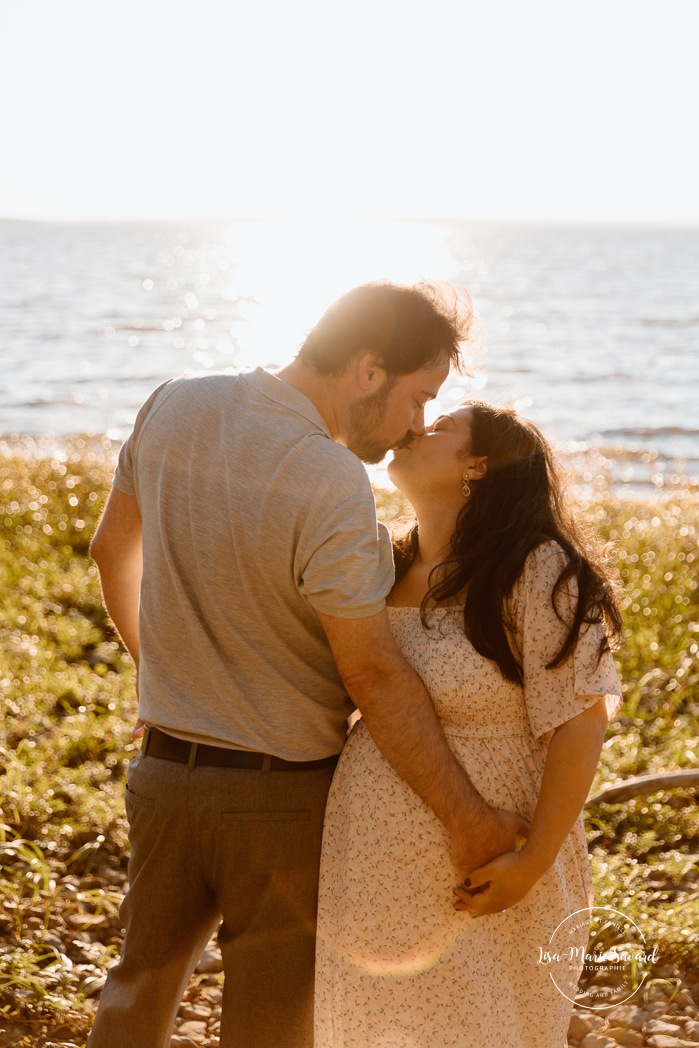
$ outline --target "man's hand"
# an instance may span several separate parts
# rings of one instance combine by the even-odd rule
[[[501,912],[516,904],[527,894],[540,877],[540,872],[528,864],[522,852],[511,851],[498,857],[473,872],[466,880],[464,884],[454,888],[455,899],[454,904],[455,909],[468,912],[474,917]]]
[[[144,734],[146,722],[142,719],[138,718],[131,733],[131,739],[135,741],[142,738]]]
[[[452,834],[452,861],[460,876],[465,879],[492,860],[505,853],[514,851],[518,838],[525,838],[530,830],[528,822],[513,812],[489,808],[485,806],[483,816],[477,822],[464,826],[458,835]]]

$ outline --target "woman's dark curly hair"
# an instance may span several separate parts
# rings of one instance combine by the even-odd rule
[[[512,590],[522,573],[527,555],[544,542],[554,540],[566,554],[566,562],[555,584],[551,602],[558,617],[568,629],[564,641],[547,668],[561,666],[573,651],[583,624],[603,621],[612,646],[618,646],[622,625],[616,586],[597,539],[577,520],[565,502],[561,474],[549,444],[535,425],[513,411],[478,401],[468,401],[462,406],[471,408],[471,441],[462,451],[462,456],[487,456],[487,473],[472,485],[472,492],[458,516],[448,558],[430,573],[430,587],[420,609],[424,627],[429,627],[429,610],[435,606],[464,600],[464,630],[478,653],[496,662],[505,679],[522,684],[522,666],[510,639],[515,633],[510,609]],[[417,523],[400,538],[394,538],[397,581],[406,573],[419,547]],[[577,583],[577,605],[572,621],[563,621],[555,599],[569,579]],[[609,645],[605,637],[600,643],[599,658]]]

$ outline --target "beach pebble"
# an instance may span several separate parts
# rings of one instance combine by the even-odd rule
[[[195,1005],[189,1003],[185,1003],[179,1007],[178,1016],[185,1020],[198,1020],[206,1023],[210,1017],[211,1012],[209,1008],[205,1007],[200,1004]]]
[[[171,1039],[170,1048],[199,1048],[197,1043],[189,1038],[178,1034]]]
[[[667,1003],[667,998],[671,992],[671,988],[668,986],[662,987],[655,983],[648,988],[647,999],[651,1004],[657,1004],[658,1002]]]
[[[592,1011],[573,1011],[568,1028],[568,1035],[571,1041],[582,1041],[587,1035],[595,1030],[601,1030],[605,1024],[605,1020],[600,1016],[596,1016]]]
[[[196,1042],[206,1037],[207,1025],[205,1021],[194,1020],[190,1020],[185,1022],[178,1028],[177,1032],[178,1036],[186,1037]]]
[[[595,1032],[591,1032],[585,1037],[581,1043],[581,1048],[617,1048],[617,1042],[603,1034]]]
[[[655,1019],[650,1019],[646,1025],[645,1030],[646,1035],[663,1034],[677,1037],[678,1036],[684,1035],[684,1028],[678,1025],[669,1023],[663,1020]]]
[[[220,950],[214,942],[210,942],[205,949],[196,968],[196,972],[202,974],[209,974],[218,973],[223,971],[223,963]]]
[[[685,1024],[685,1037],[694,1042],[699,1043],[699,1021],[689,1017]]]
[[[665,1034],[657,1034],[647,1038],[646,1045],[650,1048],[694,1048],[695,1042]]]
[[[643,1048],[644,1044],[644,1037],[638,1031],[625,1029],[620,1027],[615,1027],[605,1030],[605,1036],[611,1038],[618,1044],[630,1048]]]
[[[574,1012],[571,1017],[568,1030],[568,1038],[577,1042],[582,1041],[587,1035],[593,1031],[593,1027],[590,1023],[587,1018],[580,1015]]]
[[[608,1019],[616,1025],[627,1027],[633,1030],[640,1031],[643,1027],[650,1017],[648,1012],[634,1005],[627,1005],[623,1006],[618,1006],[608,1013]]]
[[[662,979],[673,979],[678,977],[678,973],[676,968],[673,964],[660,965],[653,970],[653,978]]]
[[[648,1013],[651,1019],[661,1017],[668,1013],[669,1006],[668,1002],[664,997],[660,997],[651,1000],[643,1006]]]

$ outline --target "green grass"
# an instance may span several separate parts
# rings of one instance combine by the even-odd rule
[[[110,482],[114,451],[106,440],[78,440],[47,451],[28,442],[0,458],[0,593],[0,690],[4,715],[0,732],[0,802],[0,1020],[43,1022],[45,1032],[64,1022],[74,1030],[87,1029],[105,965],[116,954],[120,939],[117,909],[126,866],[126,831],[122,792],[126,766],[136,750],[129,733],[136,716],[133,668],[116,639],[102,606],[96,571],[86,552]],[[624,686],[624,706],[609,732],[594,788],[637,774],[696,767],[699,762],[699,615],[697,583],[699,496],[678,490],[666,492],[652,502],[618,502],[603,488],[585,501],[584,512],[616,548],[615,555],[624,584],[625,640],[617,659]],[[693,791],[685,790],[588,809],[588,828],[599,902],[620,909],[639,923],[648,941],[658,946],[662,961],[698,968],[699,914],[699,806]],[[378,492],[379,514],[389,521],[402,511],[398,497]]]
[[[680,491],[667,493],[656,503],[599,504],[589,507],[602,532],[615,544],[624,588],[623,604],[626,636],[618,660],[625,700],[620,714],[610,727],[597,778],[597,786],[633,776],[699,766],[699,498]],[[638,922],[646,937],[666,958],[699,969],[699,805],[694,791],[677,790],[613,805],[587,806],[588,832],[599,903],[617,907]]]

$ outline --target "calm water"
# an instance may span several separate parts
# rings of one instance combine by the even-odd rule
[[[642,485],[679,471],[699,475],[699,229],[574,228],[448,223],[293,223],[65,224],[0,222],[0,352],[5,380],[0,389],[0,433],[60,434],[93,432],[125,437],[142,400],[165,378],[188,369],[209,370],[286,363],[323,309],[347,288],[370,279],[414,280],[423,277],[455,280],[469,288],[483,323],[486,345],[475,380],[454,379],[444,388],[440,410],[468,393],[516,404],[558,442],[573,448],[598,448],[615,461],[616,479]]]

